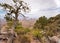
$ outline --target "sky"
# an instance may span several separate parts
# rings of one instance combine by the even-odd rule
[[[49,18],[49,17],[54,16],[58,14],[60,14],[60,0],[23,0],[27,3],[28,3],[29,6],[31,10],[29,13],[28,13],[24,15],[30,18],[38,18],[42,16],[45,16]],[[0,0],[0,3],[4,2],[10,4],[12,4],[12,0]],[[3,17],[5,13],[4,11],[0,9],[0,16]]]

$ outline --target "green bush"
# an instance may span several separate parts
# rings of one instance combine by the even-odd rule
[[[37,37],[35,38],[39,39],[43,37],[43,35],[42,31],[38,30],[39,29],[34,29],[32,32],[33,37]]]
[[[28,33],[29,31],[30,33],[30,29],[21,27],[19,27],[14,30],[19,34],[23,35]]]
[[[48,19],[44,16],[42,17],[40,17],[36,22],[34,25],[34,28],[43,29],[44,29],[44,26],[46,26],[48,22]]]

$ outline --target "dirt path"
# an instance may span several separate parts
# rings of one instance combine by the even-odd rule
[[[6,43],[8,42],[4,41],[0,40],[0,43]]]

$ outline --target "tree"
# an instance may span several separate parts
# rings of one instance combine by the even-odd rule
[[[22,11],[25,12],[29,11],[29,7],[28,7],[27,3],[23,2],[25,1],[19,0],[12,0],[14,4],[14,6],[10,5],[6,3],[0,3],[0,6],[4,8],[7,12],[7,15],[10,15],[8,16],[10,20],[10,17],[12,20],[13,18],[15,22],[14,23],[15,28],[16,27],[18,19],[19,14],[25,17],[22,13]],[[14,15],[14,16],[13,17],[13,15]],[[8,18],[7,17],[7,19],[8,19]]]
[[[6,13],[5,18],[6,18],[6,20],[8,23],[10,23],[10,24],[8,24],[13,29],[11,30],[10,42],[13,43],[14,37],[16,33],[14,32],[14,29],[18,26],[19,21],[18,21],[18,16],[19,16],[19,14],[22,15],[23,17],[26,17],[23,15],[23,12],[28,12],[29,11],[29,7],[28,6],[27,3],[25,3],[24,1],[21,0],[12,0],[14,4],[13,6],[6,3],[0,3],[0,6],[3,7],[3,9],[5,9],[8,12]],[[11,24],[11,25],[10,25]]]
[[[48,22],[47,18],[44,16],[42,17],[40,17],[36,22],[34,25],[34,28],[43,29],[44,29],[44,26],[46,26]]]
[[[47,33],[47,36],[51,36],[56,35],[60,33],[60,14],[56,15],[55,17],[51,17],[48,19],[48,23],[46,27],[45,25],[46,32],[45,36]]]

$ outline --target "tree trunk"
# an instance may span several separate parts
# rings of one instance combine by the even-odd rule
[[[14,28],[16,28],[18,20],[18,14],[15,14],[15,18],[14,22],[13,26],[14,24]]]
[[[15,19],[17,22],[18,18],[18,14],[15,14]]]

